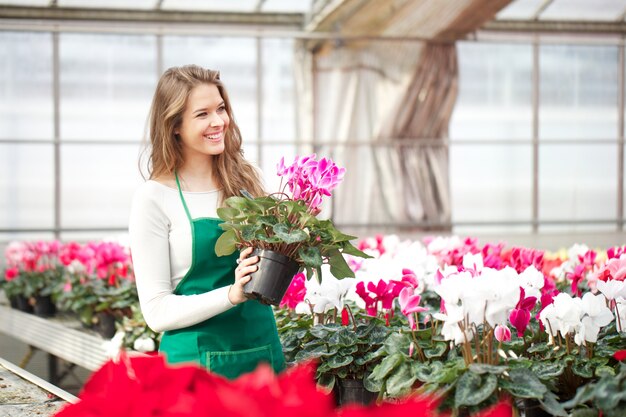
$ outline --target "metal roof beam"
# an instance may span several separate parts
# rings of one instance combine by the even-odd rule
[[[117,9],[103,9],[48,7],[28,7],[0,6],[0,19],[62,20],[67,21],[106,21],[156,23],[196,23],[219,24],[258,25],[276,26],[303,27],[304,15],[300,13],[260,13],[180,11]]]
[[[493,20],[484,25],[480,30],[504,32],[530,32],[535,33],[539,32],[552,33],[600,34],[626,34],[626,22],[622,21],[555,21],[533,20]]]

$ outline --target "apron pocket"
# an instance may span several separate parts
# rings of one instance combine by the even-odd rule
[[[206,366],[209,371],[226,377],[233,380],[242,374],[254,371],[259,363],[263,362],[268,363],[273,369],[274,363],[271,345],[266,345],[261,347],[235,351],[212,351],[206,352]]]

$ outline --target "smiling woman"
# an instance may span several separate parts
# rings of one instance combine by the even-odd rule
[[[242,288],[250,279],[249,274],[257,270],[258,257],[249,257],[251,249],[223,257],[216,257],[215,244],[222,232],[216,211],[223,201],[245,189],[257,196],[264,195],[257,172],[243,157],[241,133],[234,119],[229,98],[217,72],[190,65],[171,68],[164,73],[157,86],[152,105],[150,119],[150,177],[136,192],[132,206],[129,226],[133,261],[140,304],[147,323],[153,330],[164,333],[160,346],[170,363],[197,362],[211,371],[232,378],[253,370],[261,362],[269,363],[276,372],[284,369],[284,360],[271,307],[246,299]]]

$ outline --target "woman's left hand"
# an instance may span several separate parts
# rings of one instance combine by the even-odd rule
[[[235,270],[235,282],[231,287],[228,294],[229,301],[234,305],[240,304],[247,300],[243,292],[243,286],[251,280],[250,274],[258,270],[258,265],[256,265],[259,260],[258,256],[249,257],[253,250],[253,248],[249,247],[242,251],[238,260],[239,264]]]

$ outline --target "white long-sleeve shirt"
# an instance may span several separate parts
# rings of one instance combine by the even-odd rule
[[[136,190],[132,203],[129,223],[130,245],[136,282],[141,309],[148,326],[156,332],[184,328],[206,320],[233,307],[228,298],[229,285],[199,295],[176,295],[172,292],[188,271],[192,260],[192,243],[191,226],[183,206],[178,190],[149,179]],[[189,210],[192,218],[207,217],[217,217],[216,211],[220,195],[220,190],[204,192],[183,192]]]

